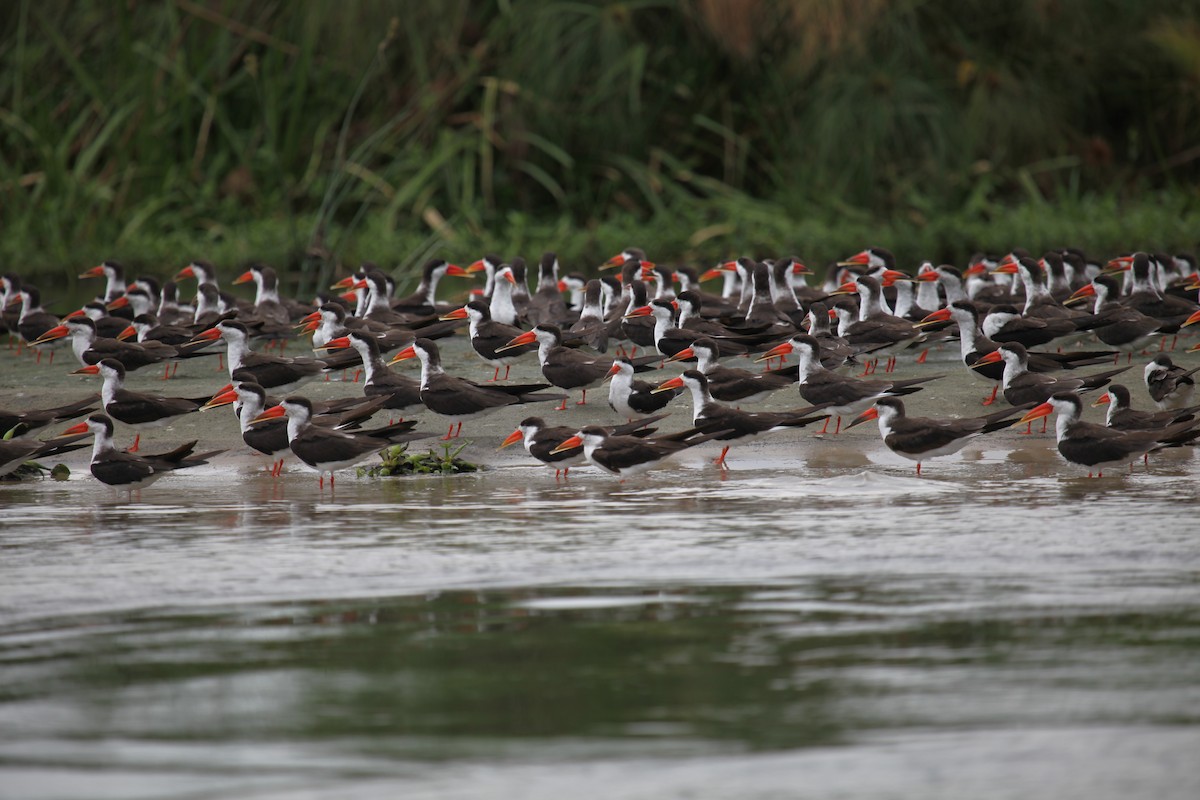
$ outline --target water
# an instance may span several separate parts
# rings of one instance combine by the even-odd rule
[[[1192,798],[1200,796],[1200,487],[1200,456],[1188,449],[1155,455],[1150,467],[1093,481],[1060,460],[1050,438],[1003,431],[924,466],[924,477],[881,445],[873,424],[833,437],[795,430],[734,447],[725,476],[706,462],[713,452],[690,452],[669,468],[621,483],[583,468],[561,483],[515,448],[494,450],[525,410],[464,426],[475,444],[463,454],[491,468],[468,476],[369,480],[343,474],[332,492],[301,471],[273,481],[243,452],[228,416],[191,417],[142,441],[152,451],[192,438],[232,450],[211,465],[167,478],[131,498],[91,479],[83,453],[67,456],[73,479],[0,485],[0,798],[546,798]],[[922,369],[948,374],[908,401],[911,414],[976,414],[982,393],[948,351]],[[49,368],[0,369],[0,406],[36,405],[48,390],[66,402],[96,385]],[[225,378],[209,365],[188,365],[171,384],[140,378],[134,387],[191,396],[213,391]],[[570,408],[563,424],[610,420],[601,408]],[[449,368],[460,375],[480,370],[468,354],[450,349]],[[305,387],[316,398],[358,391],[335,382]],[[771,400],[776,409],[797,405],[794,395]]]
[[[698,459],[624,484],[584,472],[559,485],[542,469],[513,464],[472,476],[380,481],[342,479],[332,495],[301,472],[275,482],[250,471],[212,467],[163,481],[135,504],[88,479],[5,486],[0,642],[0,796],[9,797],[625,797],[1064,797],[1194,797],[1200,789],[1200,594],[1194,461],[1182,454],[1149,473],[1099,481],[1062,477],[1030,447],[934,461],[942,475],[916,480],[909,470],[814,464],[750,448],[723,481]]]

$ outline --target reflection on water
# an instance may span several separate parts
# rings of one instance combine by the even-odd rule
[[[619,797],[936,796],[1126,796],[1132,784],[1149,797],[1195,797],[1200,720],[1200,595],[1195,517],[1198,492],[1184,462],[1112,481],[1065,478],[1003,454],[938,463],[919,481],[906,469],[863,471],[860,465],[756,469],[750,452],[724,482],[702,467],[686,467],[624,483],[585,475],[558,484],[542,470],[518,468],[450,479],[342,482],[335,493],[318,493],[307,475],[277,481],[211,472],[179,492],[155,491],[132,505],[86,481],[5,487],[0,600],[0,797],[317,797],[428,796]]]

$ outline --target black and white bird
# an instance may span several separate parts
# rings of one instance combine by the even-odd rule
[[[1195,375],[1200,367],[1196,367],[1186,370],[1174,364],[1173,360],[1167,354],[1158,354],[1144,369],[1144,381],[1151,398],[1160,409],[1176,409],[1191,405],[1195,395]]]
[[[910,417],[906,415],[903,401],[895,397],[883,397],[846,426],[850,428],[873,419],[877,420],[880,433],[886,446],[894,453],[917,462],[916,473],[920,476],[922,462],[927,459],[956,453],[976,437],[1012,426],[1013,417],[1029,407],[1010,408],[980,416],[965,418],[944,418]]]
[[[1192,444],[1200,434],[1193,419],[1155,430],[1122,431],[1081,420],[1082,402],[1078,394],[1071,392],[1059,392],[1027,412],[1018,422],[1025,423],[1057,413],[1055,427],[1058,452],[1070,463],[1087,467],[1091,476],[1103,477],[1103,470],[1127,466],[1151,453],[1167,447]]]
[[[578,447],[555,451],[561,444],[575,434],[576,428],[548,425],[542,417],[533,416],[522,420],[517,427],[500,445],[501,449],[521,441],[530,455],[549,467],[554,468],[556,478],[568,476],[570,467],[585,463],[582,445]],[[628,435],[642,438],[652,435],[657,429],[649,426],[668,415],[658,415],[631,421],[627,424],[605,427],[610,435]]]
[[[204,465],[212,458],[225,450],[216,450],[198,454],[193,454],[197,441],[191,441],[165,453],[136,455],[131,451],[118,451],[113,442],[113,421],[105,414],[93,414],[83,421],[63,431],[62,436],[71,436],[90,433],[94,438],[90,470],[93,476],[105,484],[130,490],[142,488],[177,470]]]

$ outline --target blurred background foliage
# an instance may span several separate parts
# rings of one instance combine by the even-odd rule
[[[889,246],[911,259],[960,260],[974,250],[1073,244],[1108,252],[1134,247],[1193,248],[1200,219],[1200,2],[1177,0],[631,0],[288,2],[284,0],[15,0],[0,6],[0,251],[7,269],[70,273],[103,257],[176,268],[190,258],[273,261],[304,287],[369,257],[403,271],[435,252],[457,259],[557,249],[572,268],[591,266],[628,243],[664,259],[705,259],[741,253],[837,257],[871,243]]]

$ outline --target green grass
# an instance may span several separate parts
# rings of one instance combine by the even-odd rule
[[[667,260],[794,252],[819,262],[879,242],[912,259],[960,260],[971,250],[1072,243],[1103,253],[1145,246],[1193,248],[1200,166],[1200,6],[1178,0],[1059,0],[1053,3],[892,3],[885,0],[664,0],[428,3],[369,0],[347,4],[181,1],[135,5],[94,0],[52,5],[18,0],[0,9],[0,256],[12,270],[62,279],[103,258],[119,258],[161,275],[198,256],[232,267],[257,258],[285,268],[294,287],[310,290],[367,257],[407,274],[433,252],[463,260],[487,251],[529,255],[553,248],[581,268],[634,241]]]

